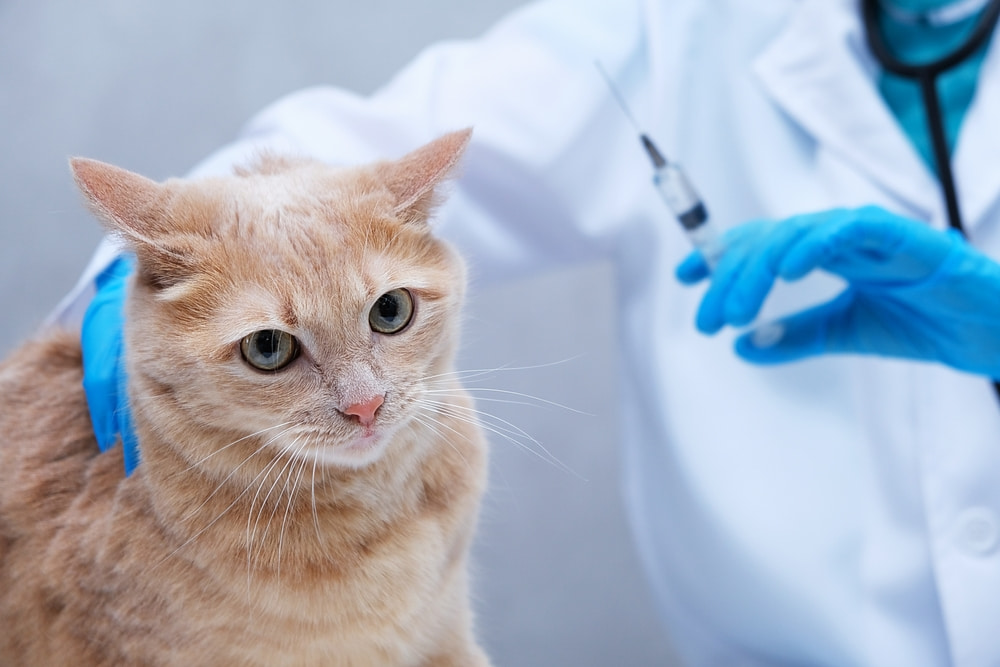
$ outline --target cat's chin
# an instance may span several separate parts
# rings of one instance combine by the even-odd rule
[[[313,449],[304,455],[323,465],[352,468],[360,468],[372,464],[382,456],[388,439],[383,434],[370,432],[363,433],[353,440],[338,446]]]

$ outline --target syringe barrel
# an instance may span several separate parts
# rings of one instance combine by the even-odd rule
[[[669,162],[654,172],[654,184],[666,204],[686,229],[693,229],[698,227],[707,220],[708,214],[700,198],[681,168],[675,163]]]
[[[668,163],[654,172],[654,185],[667,205],[681,224],[690,241],[702,254],[710,268],[714,268],[723,250],[721,236],[709,219],[707,209],[680,167],[674,163]]]

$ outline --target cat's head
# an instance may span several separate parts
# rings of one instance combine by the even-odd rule
[[[343,170],[307,160],[266,157],[230,177],[157,183],[111,165],[83,159],[72,160],[73,174],[91,209],[138,258],[127,304],[126,345],[131,399],[141,440],[196,443],[184,456],[194,464],[217,456],[212,447],[244,451],[248,443],[302,459],[351,468],[368,465],[384,453],[391,436],[413,419],[428,380],[451,369],[464,284],[463,265],[446,245],[431,235],[428,223],[439,186],[461,158],[471,131],[448,134],[396,161]]]

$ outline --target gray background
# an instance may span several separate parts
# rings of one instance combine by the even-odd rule
[[[348,2],[237,0],[154,2],[147,0],[0,0],[0,310],[3,320],[0,354],[5,356],[37,326],[74,282],[101,236],[96,223],[83,212],[66,168],[67,155],[82,155],[109,161],[158,179],[183,174],[215,148],[233,139],[248,116],[283,94],[308,85],[327,83],[369,93],[426,44],[436,39],[474,37],[521,1],[375,0]],[[494,436],[491,489],[486,500],[475,555],[475,594],[482,639],[497,665],[651,665],[668,663],[670,654],[643,581],[622,512],[618,489],[616,360],[611,273],[607,266],[592,266],[472,293],[461,364],[466,368],[511,368],[474,381],[477,386],[522,392],[564,404],[584,414],[534,401],[532,406],[484,402],[481,407],[518,426],[552,452],[573,474]]]

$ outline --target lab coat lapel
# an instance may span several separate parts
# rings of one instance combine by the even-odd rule
[[[868,51],[856,2],[845,0],[804,0],[793,12],[786,26],[753,63],[756,74],[772,99],[819,142],[851,164],[859,171],[926,217],[930,217],[942,207],[935,179],[923,163],[882,100],[875,85],[877,66]]]
[[[970,232],[984,222],[984,217],[1000,198],[1000,43],[1000,34],[994,34],[987,55],[982,65],[974,99],[963,121],[953,157],[953,167],[965,225]]]

